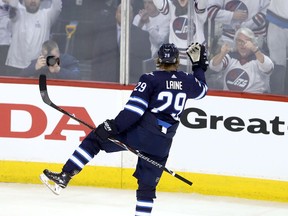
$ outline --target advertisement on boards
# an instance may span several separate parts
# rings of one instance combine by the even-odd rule
[[[248,177],[288,181],[288,174],[286,167],[288,163],[287,153],[288,149],[287,139],[288,131],[287,103],[279,101],[272,101],[207,95],[204,99],[197,101],[189,99],[181,118],[181,123],[173,143],[167,166],[173,170],[187,172]],[[0,91],[4,93],[0,97],[0,160],[63,163],[67,159],[88,133],[90,129],[43,103],[40,94],[38,85],[33,85],[2,83],[0,87]],[[131,90],[62,86],[53,85],[48,87],[49,95],[54,103],[91,125],[96,126],[107,119],[114,118],[123,107],[130,94]],[[91,165],[134,168],[136,159],[134,155],[127,153],[115,153],[107,157],[102,153],[91,161]]]

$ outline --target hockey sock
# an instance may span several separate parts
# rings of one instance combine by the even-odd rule
[[[137,198],[136,209],[135,216],[147,216],[151,215],[152,210],[153,206],[153,200],[152,198],[150,199]]]
[[[77,174],[83,169],[86,164],[92,160],[94,156],[98,154],[100,150],[97,146],[92,143],[93,142],[90,138],[89,140],[89,135],[88,135],[74,152],[68,160],[63,167],[62,171],[67,172],[73,176],[73,175]]]

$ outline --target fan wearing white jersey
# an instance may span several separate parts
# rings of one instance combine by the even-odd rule
[[[151,55],[152,59],[157,57],[157,53],[159,48],[163,43],[168,42],[169,30],[169,17],[159,12],[153,2],[153,0],[143,0],[144,6],[134,18],[133,20],[133,24],[138,27],[145,31],[149,32],[149,38],[151,45]]]
[[[236,45],[236,51],[231,53],[231,47],[226,43],[221,47],[221,51],[211,59],[210,66],[212,70],[223,73],[224,90],[236,91],[254,93],[270,93],[269,79],[274,67],[272,60],[268,56],[264,55],[258,47],[256,41],[253,31],[247,28],[240,28],[235,35],[234,42]]]
[[[50,35],[50,29],[52,25],[57,18],[61,11],[62,7],[62,0],[52,0],[51,7],[45,8],[40,7],[41,0],[23,0],[23,5],[17,0],[4,0],[12,7],[15,14],[11,20],[12,28],[12,41],[8,53],[6,61],[6,65],[12,67],[10,71],[12,75],[21,75],[17,74],[20,70],[27,67],[31,62],[31,60],[36,59],[40,54],[43,42],[49,39]]]
[[[220,37],[220,43],[228,43],[231,45],[233,44],[233,40],[236,32],[240,27],[246,27],[252,30],[258,39],[258,46],[262,48],[263,40],[266,36],[266,32],[267,22],[265,18],[267,8],[269,4],[270,0],[233,0],[208,0],[208,19],[216,22],[217,23],[222,24],[222,34]]]
[[[163,14],[169,16],[170,20],[169,43],[173,43],[177,46],[179,50],[180,64],[186,66],[187,64],[187,56],[185,52],[187,46],[188,28],[189,30],[188,21],[188,0],[153,0],[154,3],[159,11]],[[194,11],[192,12],[193,16],[193,42],[198,42],[201,44],[205,44],[204,27],[204,23],[206,22],[207,16],[206,5],[207,7],[207,0],[194,0]]]

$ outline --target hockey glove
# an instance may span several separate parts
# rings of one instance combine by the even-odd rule
[[[187,48],[186,52],[190,59],[192,63],[192,70],[193,70],[200,67],[201,68],[205,71],[207,70],[209,64],[207,59],[207,55],[206,48],[205,46],[198,43],[193,43]]]
[[[106,120],[95,129],[94,132],[96,135],[97,136],[103,141],[107,140],[109,137],[113,137],[114,135],[118,134],[118,130],[115,124],[114,120]]]

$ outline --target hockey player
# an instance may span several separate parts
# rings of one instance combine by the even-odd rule
[[[48,186],[54,193],[59,194],[62,188],[65,188],[72,177],[80,172],[89,161],[102,150],[108,153],[125,150],[111,142],[108,138],[114,138],[137,150],[142,154],[159,163],[165,165],[168,157],[173,138],[179,124],[179,119],[185,105],[186,100],[190,98],[197,99],[203,98],[206,94],[208,88],[205,79],[205,72],[208,64],[205,47],[197,43],[191,44],[186,51],[192,62],[194,74],[177,71],[179,63],[179,51],[175,45],[169,43],[161,46],[158,52],[158,56],[157,65],[159,69],[150,73],[143,74],[140,78],[123,110],[117,115],[115,119],[106,120],[101,124],[86,137],[65,164],[59,174],[45,169],[40,176],[42,182]],[[161,177],[163,171],[157,167],[139,157],[137,163],[136,170],[133,175],[138,180],[136,215],[150,215],[152,210],[153,201],[156,197],[156,187]],[[48,183],[52,180],[52,184]]]

